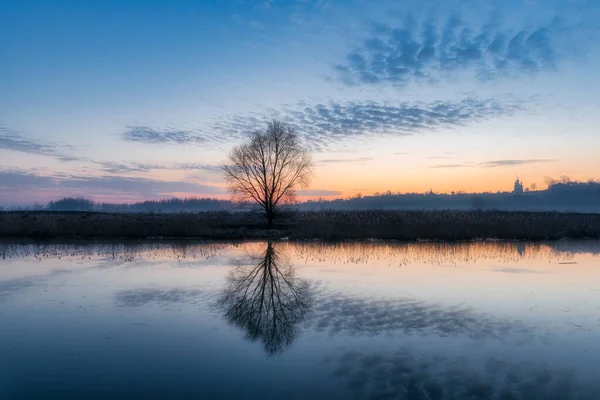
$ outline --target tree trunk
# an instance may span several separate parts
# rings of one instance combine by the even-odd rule
[[[267,213],[267,226],[268,230],[272,229],[273,225],[274,214],[272,211],[268,210]]]

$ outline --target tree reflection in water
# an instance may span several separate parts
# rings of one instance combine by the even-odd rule
[[[225,311],[225,316],[230,323],[243,329],[246,333],[246,339],[253,341],[261,340],[268,355],[279,354],[295,340],[298,325],[304,318],[311,306],[313,296],[311,286],[307,280],[295,277],[293,265],[277,253],[275,244],[268,242],[265,252],[257,256],[249,256],[250,263],[240,265],[228,275],[225,287],[219,299],[219,306]]]

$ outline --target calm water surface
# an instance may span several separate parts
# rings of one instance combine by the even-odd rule
[[[381,242],[332,244],[315,243],[150,243],[0,244],[0,399],[178,398],[359,399],[600,399],[600,242],[521,243],[407,244]]]

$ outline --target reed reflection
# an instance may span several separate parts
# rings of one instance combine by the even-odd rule
[[[224,311],[224,315],[230,323],[244,330],[246,334],[246,338],[251,341],[261,341],[267,354],[272,355],[280,353],[294,341],[299,323],[304,319],[311,306],[313,295],[311,286],[307,280],[296,277],[293,265],[282,255],[278,253],[276,245],[269,241],[263,253],[256,256],[250,256],[227,276],[225,286],[219,299],[219,305]]]
[[[379,241],[369,242],[342,242],[336,243],[314,242],[299,242],[277,243],[279,252],[285,251],[298,263],[315,262],[365,264],[376,262],[384,262],[397,265],[408,265],[416,263],[432,265],[443,264],[459,265],[490,262],[509,264],[525,262],[529,263],[569,261],[579,255],[594,257],[600,256],[600,241],[596,240],[533,242],[495,242],[491,241],[446,243],[442,242],[430,243],[426,242],[408,243]],[[143,260],[184,260],[217,259],[239,249],[253,249],[257,243],[242,243],[187,241],[134,241],[104,241],[100,242],[70,241],[56,243],[0,241],[0,259],[33,258],[40,260],[51,259],[94,259],[103,258],[128,262]]]

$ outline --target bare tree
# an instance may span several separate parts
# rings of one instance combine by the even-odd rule
[[[549,189],[553,186],[557,184],[558,182],[557,180],[551,177],[547,176],[545,178],[545,182],[547,186],[548,190]]]
[[[312,167],[311,157],[307,150],[301,145],[298,136],[293,127],[277,120],[269,122],[266,131],[256,131],[250,134],[248,142],[234,148],[229,155],[229,164],[222,167],[229,185],[230,190],[238,201],[253,202],[261,206],[265,212],[269,230],[281,204],[290,203],[294,201],[297,188],[306,187],[309,183]]]
[[[571,178],[569,176],[563,175],[560,178],[560,182],[564,184],[572,183],[571,182]]]

